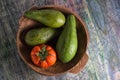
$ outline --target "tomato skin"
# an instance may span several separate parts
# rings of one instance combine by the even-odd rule
[[[40,67],[44,68],[48,68],[49,66],[47,62],[46,61],[45,59],[43,62],[42,60]]]
[[[33,62],[36,66],[38,66],[42,68],[47,68],[55,64],[55,63],[57,59],[55,50],[50,46],[49,45],[41,44],[42,45],[35,46],[31,51],[31,58]]]

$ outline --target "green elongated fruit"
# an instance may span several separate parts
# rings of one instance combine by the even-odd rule
[[[25,36],[25,41],[28,45],[35,46],[36,45],[45,43],[53,38],[58,34],[59,30],[57,29],[45,27],[46,28],[38,28],[32,29],[27,32]]]
[[[67,18],[66,23],[62,32],[57,42],[56,49],[58,54],[58,58],[64,63],[70,62],[74,57],[76,53],[78,45],[77,37],[76,26],[76,21],[74,15],[69,15]]]
[[[58,28],[64,25],[65,21],[65,17],[63,13],[57,10],[49,9],[45,9],[43,10],[36,10],[26,11],[24,14],[25,17],[35,20],[49,27],[54,28]]]

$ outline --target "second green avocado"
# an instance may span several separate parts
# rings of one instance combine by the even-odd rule
[[[49,27],[54,28],[58,28],[64,25],[65,21],[65,17],[63,13],[57,10],[49,9],[44,9],[42,10],[34,10],[26,11],[24,14],[24,16],[30,19],[36,20],[37,21]]]
[[[56,50],[58,54],[58,57],[60,60],[61,61],[64,63],[67,63],[71,61],[74,57],[76,53],[78,46],[77,34],[76,25],[76,20],[74,15],[69,15],[66,20],[66,23],[62,32],[57,42],[56,46]]]
[[[46,27],[42,27],[44,28],[38,28],[32,29],[27,32],[25,36],[25,40],[26,44],[31,45],[29,46],[34,46],[39,44],[43,44],[52,39],[59,34],[60,30],[52,28]]]

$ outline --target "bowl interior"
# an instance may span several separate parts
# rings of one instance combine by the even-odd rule
[[[50,8],[55,9],[60,11],[66,16],[70,14],[72,14],[76,16],[77,25],[76,30],[77,28],[78,45],[77,53],[76,54],[73,60],[68,63],[65,64],[61,62],[58,59],[56,63],[56,64],[52,66],[47,69],[45,69],[35,66],[31,60],[30,56],[30,52],[33,47],[29,46],[25,44],[24,37],[27,31],[33,28],[37,28],[38,27],[43,26],[43,25],[35,21],[33,21],[24,17],[21,18],[20,22],[20,26],[18,30],[17,37],[17,45],[19,53],[23,61],[30,67],[37,72],[45,75],[55,75],[63,73],[69,71],[71,69],[80,61],[86,50],[87,44],[87,34],[84,26],[83,23],[79,17],[79,15],[78,17],[75,13],[68,9],[63,7],[57,6],[47,6],[43,7],[35,7],[31,9],[43,9]],[[53,47],[55,48],[56,40],[57,42],[57,36],[56,38],[48,42],[48,44],[49,44]]]

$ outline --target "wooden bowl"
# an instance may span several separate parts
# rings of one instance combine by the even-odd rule
[[[83,69],[83,68],[86,64],[88,60],[88,54],[87,56],[86,52],[88,41],[88,34],[84,24],[80,17],[75,13],[69,9],[62,6],[52,5],[45,5],[47,6],[39,7],[35,7],[35,6],[31,8],[30,9],[30,10],[37,9],[43,9],[50,8],[55,9],[60,11],[66,16],[70,14],[72,14],[76,16],[77,25],[76,29],[77,28],[78,45],[77,53],[76,54],[73,60],[68,63],[63,63],[58,60],[57,60],[56,64],[52,66],[47,69],[45,69],[35,66],[31,60],[30,56],[30,52],[32,48],[32,47],[29,46],[25,44],[24,39],[24,37],[26,33],[29,29],[34,28],[35,26],[39,26],[43,25],[35,21],[29,19],[22,16],[20,19],[19,24],[20,25],[18,29],[17,36],[17,46],[19,54],[22,59],[30,68],[39,73],[45,75],[54,76],[52,75],[57,75],[68,72],[75,73],[77,73]]]

